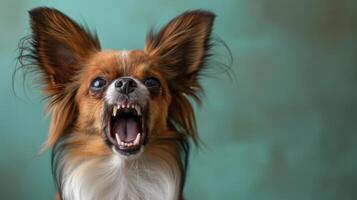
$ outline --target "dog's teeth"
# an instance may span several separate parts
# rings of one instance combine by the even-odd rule
[[[135,144],[133,145],[138,145],[139,144],[140,136],[142,134],[138,133],[136,137],[136,138],[133,143]]]
[[[120,142],[120,146],[124,146],[124,143],[122,142]]]
[[[136,110],[138,115],[141,116],[141,111],[140,106],[136,105],[135,105],[135,110]]]
[[[117,113],[117,107],[115,106],[113,107],[113,111],[112,115],[115,117]]]
[[[121,144],[122,143],[120,139],[120,138],[116,132],[115,136],[116,134],[116,139],[118,144]]]
[[[135,105],[131,104],[131,108],[134,108],[134,106]]]

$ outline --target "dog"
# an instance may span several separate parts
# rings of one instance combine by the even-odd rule
[[[187,159],[191,139],[195,145],[199,142],[194,113],[190,98],[199,101],[202,88],[199,79],[206,69],[212,43],[211,34],[215,17],[213,12],[202,10],[187,11],[173,19],[158,31],[149,31],[143,50],[102,50],[97,35],[82,26],[58,10],[46,7],[39,7],[29,11],[32,34],[25,42],[21,43],[19,60],[23,69],[31,69],[38,76],[48,103],[48,111],[52,115],[48,138],[43,148],[51,150],[52,171],[58,191],[55,199],[62,200],[182,200],[187,166]]]

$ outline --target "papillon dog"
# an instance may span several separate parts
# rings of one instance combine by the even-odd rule
[[[212,42],[211,33],[215,15],[211,11],[197,10],[185,12],[173,19],[158,31],[149,31],[143,50],[102,50],[97,35],[88,30],[56,9],[41,7],[29,11],[32,34],[29,38],[21,43],[19,60],[23,69],[33,69],[38,76],[48,101],[48,106],[51,119],[48,139],[43,147],[52,149],[52,170],[58,191],[55,199],[62,200],[182,200],[190,141],[199,142],[191,99],[199,100],[202,88],[198,78],[206,68]]]

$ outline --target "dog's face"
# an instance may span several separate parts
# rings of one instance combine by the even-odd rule
[[[57,10],[46,8],[38,8],[30,11],[31,23],[33,33],[30,44],[27,49],[29,54],[23,54],[21,58],[27,58],[40,73],[45,87],[44,89],[50,100],[50,108],[52,112],[52,119],[47,147],[51,146],[63,136],[68,134],[85,136],[81,142],[72,145],[91,145],[92,152],[105,154],[114,151],[124,155],[138,154],[144,145],[148,145],[162,139],[169,139],[185,137],[174,131],[180,128],[181,133],[189,135],[196,139],[196,132],[193,111],[188,99],[189,95],[197,99],[201,87],[198,81],[198,76],[203,69],[210,45],[209,41],[214,15],[206,11],[197,11],[187,12],[175,18],[157,33],[149,32],[144,50],[121,51],[111,50],[102,51],[97,37],[91,34],[65,15]]]
[[[78,82],[80,84],[76,97],[76,101],[79,111],[78,121],[80,125],[79,129],[87,133],[102,134],[106,142],[112,149],[125,155],[136,154],[149,140],[153,140],[159,133],[164,134],[167,129],[168,108],[170,103],[170,91],[164,76],[155,62],[147,55],[142,51],[107,51],[98,53],[88,60],[88,66],[85,67]]]

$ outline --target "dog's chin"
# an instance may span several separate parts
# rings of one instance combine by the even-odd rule
[[[139,158],[142,153],[143,152],[145,147],[144,147],[145,145],[140,146],[139,150],[138,150],[134,152],[129,153],[118,149],[116,146],[112,145],[112,148],[111,148],[114,155],[116,155],[124,159],[130,159],[128,160],[135,159]]]
[[[127,102],[125,103],[119,103],[112,105],[107,106],[106,113],[104,118],[105,128],[105,135],[106,141],[108,145],[113,151],[113,152],[125,157],[131,157],[139,155],[143,150],[144,146],[147,141],[147,128],[146,109],[142,107],[138,104],[134,102]]]

